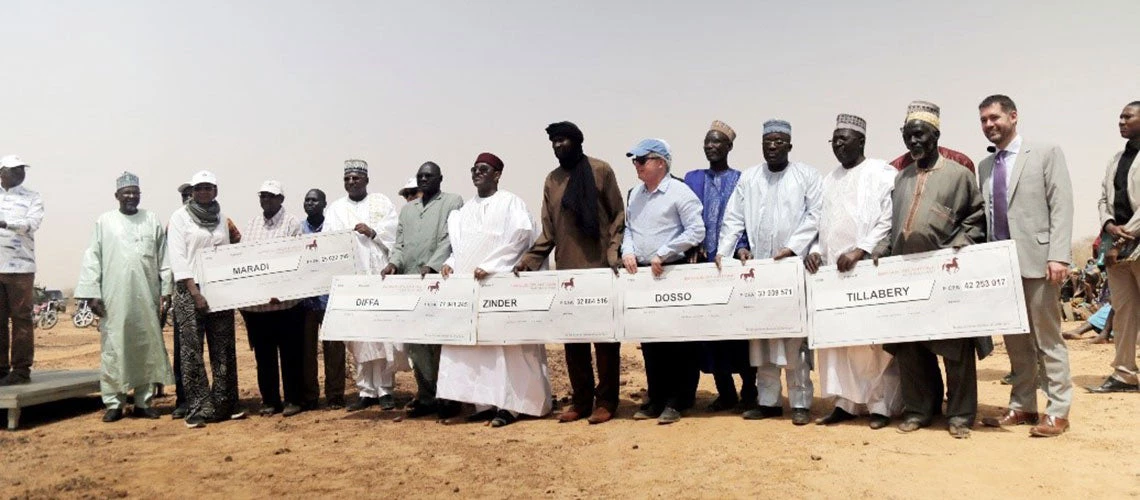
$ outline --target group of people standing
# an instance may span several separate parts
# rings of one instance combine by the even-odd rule
[[[1059,286],[1069,275],[1073,204],[1068,168],[1059,146],[1022,139],[1016,105],[1005,95],[990,95],[978,105],[982,133],[992,143],[991,154],[975,166],[962,154],[940,146],[940,107],[924,100],[909,104],[901,130],[907,152],[892,163],[865,157],[866,120],[850,114],[839,114],[830,143],[839,165],[824,177],[810,166],[792,159],[792,125],[783,119],[764,122],[762,141],[765,162],[744,171],[733,169],[728,159],[738,136],[728,124],[715,120],[703,138],[708,168],[673,176],[672,148],[660,138],[639,141],[627,152],[641,183],[623,193],[609,164],[584,154],[584,133],[571,122],[557,122],[545,128],[558,164],[545,179],[539,224],[530,215],[522,198],[498,188],[505,164],[497,155],[482,152],[473,162],[471,179],[478,195],[466,201],[441,191],[442,169],[433,162],[422,164],[399,211],[386,195],[368,192],[368,165],[362,160],[347,160],[342,173],[346,195],[326,206],[326,193],[313,188],[305,196],[301,221],[283,209],[284,191],[277,181],[267,181],[257,193],[262,212],[249,221],[243,236],[222,213],[212,172],[198,172],[181,190],[185,203],[164,226],[155,215],[139,208],[139,178],[126,172],[116,182],[119,210],[100,215],[83,266],[75,297],[88,299],[104,317],[102,390],[109,422],[122,418],[127,393],[133,391],[135,416],[158,418],[150,403],[155,384],[177,384],[177,416],[189,426],[245,417],[237,398],[234,313],[211,311],[197,285],[196,262],[203,249],[240,242],[348,229],[353,230],[359,267],[382,278],[393,274],[472,274],[478,280],[495,273],[539,271],[553,251],[556,269],[611,268],[615,272],[664,274],[666,266],[726,259],[801,259],[808,272],[834,264],[842,273],[858,262],[998,240],[1016,240],[1031,329],[1004,339],[1012,368],[1009,409],[984,425],[1027,425],[1032,436],[1058,436],[1068,430],[1072,388],[1067,351],[1060,333]],[[707,411],[737,410],[747,419],[767,419],[784,415],[783,384],[796,426],[809,423],[814,392],[810,370],[818,369],[822,396],[834,399],[834,409],[815,423],[827,426],[868,414],[870,427],[883,428],[902,415],[898,430],[911,433],[945,414],[952,437],[967,437],[977,417],[976,361],[994,349],[989,337],[808,350],[807,338],[641,344],[648,385],[646,400],[632,418],[675,423],[693,406],[701,370],[714,375],[717,396]],[[395,409],[394,373],[412,368],[418,386],[407,416],[457,416],[463,402],[476,405],[468,420],[514,423],[521,415],[544,416],[552,411],[544,346],[440,346],[388,342],[325,342],[318,348],[317,334],[328,296],[285,302],[277,299],[241,310],[257,364],[263,414],[289,416],[318,406],[318,352],[324,351],[325,393],[328,406],[344,407],[345,351],[352,352],[359,395],[346,409]],[[1119,116],[1125,150],[1109,162],[1100,203],[1101,227],[1114,243],[1107,251],[1109,280],[1117,309],[1114,374],[1092,392],[1137,391],[1136,340],[1140,328],[1140,102],[1131,102]],[[614,418],[619,400],[620,343],[565,345],[572,403],[558,415],[559,423],[586,419],[592,425]],[[6,156],[1,162],[0,237],[6,242],[29,240],[43,213],[37,196],[21,186],[25,164]],[[18,298],[30,245],[0,248],[5,342],[8,316],[17,332],[30,301]],[[0,384],[27,382],[31,334],[14,333],[11,371]],[[172,299],[175,323],[175,370],[170,370],[156,311]],[[209,347],[212,382],[208,381],[202,350]],[[1048,398],[1042,416],[1036,399],[1039,386]],[[0,370],[10,372],[6,344]]]

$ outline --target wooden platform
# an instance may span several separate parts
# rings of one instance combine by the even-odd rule
[[[8,419],[7,429],[12,430],[17,429],[21,408],[69,398],[86,396],[99,391],[99,370],[49,370],[47,371],[32,371],[31,376],[31,383],[22,385],[0,387],[0,409],[7,409]]]

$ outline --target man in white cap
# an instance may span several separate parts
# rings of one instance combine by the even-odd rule
[[[208,302],[199,289],[198,261],[203,250],[230,243],[230,235],[220,205],[216,200],[218,189],[216,176],[211,171],[200,171],[191,178],[192,194],[191,200],[173,213],[168,226],[168,258],[175,282],[173,313],[178,320],[180,357],[186,408],[185,424],[190,428],[201,428],[208,422],[244,418],[246,413],[239,407],[237,368],[233,311],[211,311]],[[203,353],[204,343],[209,346],[212,381],[207,376]]]
[[[388,257],[395,243],[398,221],[397,211],[389,198],[379,193],[368,194],[368,164],[363,160],[351,159],[344,162],[344,186],[347,196],[335,201],[327,207],[325,224],[328,231],[355,230],[356,255],[358,267],[368,274],[378,274],[388,263]],[[396,371],[409,369],[405,347],[398,343],[370,342],[347,342],[346,346],[356,361],[356,383],[359,389],[359,399],[346,407],[347,411],[357,411],[376,405],[385,410],[395,409],[394,390]]]
[[[621,249],[624,268],[631,274],[638,273],[638,266],[649,266],[654,277],[662,276],[665,266],[686,262],[685,254],[703,241],[705,233],[701,201],[684,183],[670,175],[672,160],[669,144],[659,139],[644,139],[625,154],[631,158],[641,182],[630,191]],[[643,342],[641,346],[646,371],[648,399],[633,416],[634,420],[657,419],[658,424],[670,424],[681,420],[681,412],[692,407],[699,376],[696,342]]]
[[[891,195],[897,170],[882,160],[865,158],[866,121],[854,115],[840,114],[831,140],[832,152],[841,164],[823,179],[823,205],[818,238],[804,262],[807,271],[814,274],[823,265],[836,265],[840,272],[849,272],[861,260],[869,258],[879,242],[890,234],[892,212]],[[901,399],[898,367],[892,356],[876,345],[821,349],[817,354],[822,396],[835,396],[835,408],[831,414],[816,421],[820,425],[833,424],[854,418],[865,410],[870,413],[870,428],[879,429],[888,425],[891,416],[901,412]]]
[[[102,348],[100,386],[103,401],[107,409],[103,417],[103,422],[115,422],[123,417],[127,394],[134,390],[134,406],[132,414],[137,417],[155,419],[160,415],[151,405],[155,384],[173,384],[173,377],[157,312],[170,298],[173,287],[167,262],[166,231],[162,222],[154,213],[138,208],[141,197],[139,177],[125,171],[117,180],[115,195],[120,209],[104,213],[97,219],[90,243],[84,255],[79,281],[74,294],[77,300],[88,300],[95,314],[101,317],[100,332]]]
[[[271,299],[267,304],[242,308],[240,312],[246,326],[250,345],[254,352],[256,361],[258,384],[262,399],[262,406],[258,413],[265,417],[281,412],[286,418],[302,412],[305,403],[302,374],[302,353],[305,313],[298,300],[284,300]],[[246,240],[252,242],[297,236],[302,233],[299,221],[283,208],[284,196],[281,184],[274,180],[267,180],[260,186],[258,195],[262,213],[253,217],[246,228]],[[279,390],[279,382],[284,394],[284,401]]]
[[[770,120],[764,123],[762,139],[765,162],[744,172],[726,206],[718,249],[736,249],[736,257],[742,260],[772,258],[777,260],[789,257],[805,255],[816,236],[822,204],[822,184],[818,171],[807,164],[787,160],[792,147],[790,123],[782,120]],[[795,426],[809,423],[813,389],[810,374],[812,362],[806,338],[750,340],[750,358],[753,365],[758,367],[758,407],[744,412],[743,418],[753,420],[782,416],[780,370],[784,369],[788,385],[788,397]],[[738,241],[745,232],[748,240],[748,248],[738,248]],[[720,262],[724,254],[717,254],[716,262]]]
[[[0,157],[0,386],[29,383],[34,354],[33,314],[35,270],[34,234],[40,227],[44,213],[43,203],[40,194],[23,186],[28,165],[15,155]]]
[[[415,177],[411,177],[398,192],[399,196],[409,203],[416,199],[420,198],[422,194]]]

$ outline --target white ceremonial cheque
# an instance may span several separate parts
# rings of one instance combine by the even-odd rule
[[[476,282],[473,277],[461,277],[453,275],[446,280],[437,274],[430,274],[423,278],[419,274],[409,275],[390,275],[383,279],[378,275],[339,276],[334,279],[325,316],[320,333],[321,340],[471,345],[475,343],[475,318]]]
[[[650,268],[639,268],[636,274],[622,274],[618,281],[622,311],[618,341],[679,341],[777,338],[806,336],[807,327],[802,260],[795,258],[779,260],[750,260],[745,265],[734,259],[723,259],[721,271],[712,263],[668,266],[661,278],[653,278]]]
[[[477,344],[506,344],[608,342],[615,342],[616,316],[616,297],[613,271],[604,268],[556,271],[523,272],[517,277],[510,273],[502,273],[488,278],[479,284],[477,311]]]
[[[834,266],[824,267],[806,280],[809,305],[810,348],[833,347],[972,337],[988,335],[1029,333],[1029,323],[1015,245],[1011,240],[966,246],[956,252],[951,249],[880,259],[877,267],[869,261],[862,261],[850,272],[840,274]]]
[[[242,244],[224,245],[204,250],[200,257],[197,275],[202,279],[198,284],[212,311],[222,311],[247,306],[266,304],[273,298],[284,300],[323,295],[328,292],[334,276],[356,274],[355,248],[351,231],[340,231],[266,240]]]

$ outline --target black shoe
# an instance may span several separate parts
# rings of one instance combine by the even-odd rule
[[[779,417],[783,415],[783,407],[765,406],[757,406],[756,408],[750,409],[743,413],[742,418],[749,420],[759,420],[769,418]]]
[[[0,386],[9,386],[29,384],[30,382],[30,375],[16,371],[12,371],[0,379]]]
[[[266,417],[274,415],[281,412],[282,408],[276,405],[263,405],[259,410],[258,414],[261,416]]]
[[[449,419],[458,416],[462,411],[462,405],[458,402],[446,400],[437,401],[438,415],[440,419]]]
[[[122,419],[124,415],[123,410],[119,408],[115,408],[113,409],[107,409],[103,416],[101,420],[105,423],[110,423],[118,421]]]
[[[869,427],[874,430],[884,428],[890,424],[890,417],[885,415],[878,414],[872,413],[870,416]]]
[[[495,413],[495,417],[490,422],[491,427],[502,427],[513,423],[517,421],[517,417],[508,411],[504,410],[499,410]]]
[[[394,397],[390,394],[386,394],[378,398],[378,404],[380,409],[384,411],[388,411],[395,410],[397,405]]]
[[[302,406],[294,404],[286,404],[282,412],[282,417],[291,417],[303,412],[305,410]]]
[[[346,409],[349,412],[359,411],[378,404],[379,402],[378,398],[372,397],[361,397],[347,406]]]
[[[136,418],[155,419],[160,419],[160,413],[153,407],[142,408],[135,406],[132,411],[132,416]]]
[[[637,412],[632,416],[633,420],[645,420],[658,418],[663,411],[663,408],[658,408],[652,403],[647,403],[640,406]]]
[[[817,419],[815,423],[818,425],[831,425],[856,418],[854,415],[839,407],[835,407],[831,413],[824,417]]]
[[[171,415],[171,419],[185,419],[188,413],[188,409],[184,406],[177,406],[173,411]]]
[[[719,412],[733,409],[735,407],[740,403],[736,398],[718,397],[706,407],[706,412]]]
[[[493,408],[491,408],[486,410],[480,411],[466,417],[465,420],[468,422],[483,422],[490,421],[496,417],[497,411]]]
[[[417,400],[412,400],[405,408],[407,418],[416,418],[430,415],[438,413],[438,408],[435,403],[429,404],[422,403]]]
[[[1106,393],[1129,392],[1136,392],[1140,391],[1140,385],[1136,384],[1128,384],[1110,376],[1099,386],[1095,387],[1091,386],[1087,386],[1086,389],[1091,393]]]
[[[205,427],[207,419],[201,415],[193,415],[185,419],[185,423],[186,427],[192,429],[197,428],[201,428]]]
[[[328,409],[341,409],[345,407],[345,402],[343,398],[328,398],[326,405]]]
[[[793,408],[792,413],[792,423],[798,426],[807,425],[811,420],[810,413],[809,409],[803,408]]]

